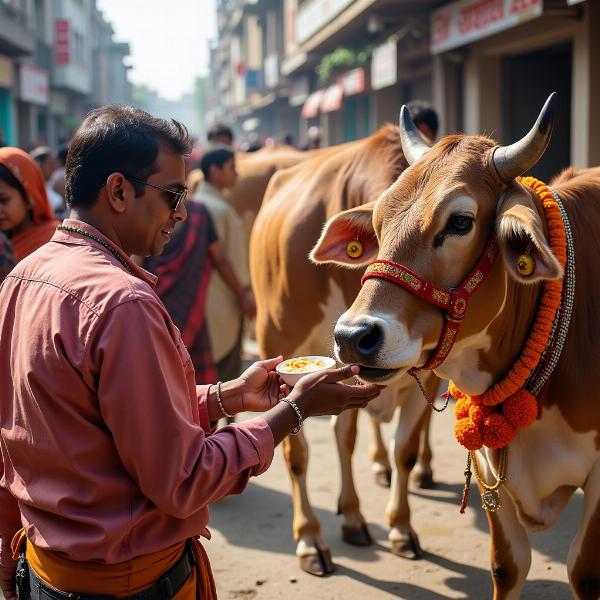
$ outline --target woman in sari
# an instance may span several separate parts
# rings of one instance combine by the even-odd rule
[[[53,214],[46,192],[44,179],[40,168],[28,154],[18,148],[6,147],[0,149],[0,230],[6,234],[13,246],[16,260],[20,261],[50,240],[58,223]]]

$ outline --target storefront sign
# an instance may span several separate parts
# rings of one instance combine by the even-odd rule
[[[54,63],[57,65],[68,65],[70,62],[70,25],[68,20],[58,19],[54,23]]]
[[[247,92],[258,91],[260,88],[260,72],[255,69],[247,69],[244,74],[245,82],[245,88]]]
[[[432,53],[439,53],[481,39],[542,15],[543,9],[542,0],[460,0],[435,11],[432,15],[431,28],[432,34],[431,49]]]
[[[13,83],[12,68],[12,61],[8,58],[0,55],[0,88],[11,88]]]
[[[320,30],[343,10],[355,0],[308,0],[299,8],[297,20],[296,35],[298,43],[301,44]]]
[[[309,82],[308,77],[304,76],[303,77],[299,77],[293,80],[292,83],[289,101],[290,106],[298,106],[304,103],[307,98],[309,94]]]
[[[394,84],[397,82],[397,47],[395,39],[389,41],[378,47],[373,50],[371,68],[371,87],[375,90],[381,89]]]
[[[357,68],[345,73],[342,77],[342,83],[344,95],[349,96],[361,93],[365,91],[365,72],[363,68]]]
[[[265,58],[264,63],[264,79],[266,87],[271,88],[276,87],[279,82],[279,73],[278,54],[271,54]]]
[[[19,69],[20,99],[24,101],[43,106],[48,105],[49,91],[49,78],[47,72],[27,64],[22,64]]]

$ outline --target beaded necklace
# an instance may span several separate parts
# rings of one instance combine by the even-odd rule
[[[83,229],[77,227],[67,226],[61,224],[57,226],[57,230],[62,230],[80,234],[93,240],[99,243],[121,263],[129,273],[133,273],[126,259],[106,242],[97,236]]]
[[[504,379],[479,396],[470,396],[463,393],[450,381],[449,392],[457,400],[454,411],[456,419],[455,434],[457,441],[469,451],[465,473],[465,484],[461,506],[461,513],[465,509],[468,497],[472,462],[477,480],[485,491],[482,495],[483,508],[488,511],[496,511],[500,506],[499,488],[506,479],[508,445],[512,442],[518,429],[528,427],[536,420],[538,413],[537,397],[547,382],[559,359],[566,337],[573,308],[575,289],[575,269],[573,237],[566,211],[557,193],[542,182],[532,177],[521,178],[521,183],[532,189],[541,201],[548,229],[550,247],[564,270],[564,276],[560,281],[546,281],[533,326],[519,357]],[[495,483],[490,485],[484,482],[479,471],[474,451],[483,446],[500,449],[498,474]]]

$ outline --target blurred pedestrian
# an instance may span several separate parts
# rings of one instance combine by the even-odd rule
[[[49,178],[47,186],[61,197],[61,204],[54,207],[55,213],[59,219],[67,217],[67,208],[64,200],[65,196],[65,167],[68,151],[68,143],[62,143],[59,148],[56,155],[58,165]]]
[[[195,372],[197,385],[211,383],[218,379],[211,347],[206,316],[206,297],[214,268],[234,293],[242,293],[234,271],[221,246],[210,214],[205,206],[200,202],[191,199],[186,205],[187,211],[187,220],[177,224],[171,240],[161,255],[148,257],[143,263],[143,267],[158,277],[155,291],[167,309],[171,318],[180,331],[184,342],[190,354]]]
[[[426,142],[431,145],[436,141],[438,133],[439,123],[438,115],[432,105],[427,101],[416,99],[407,103],[408,110],[413,122]]]
[[[307,141],[302,150],[308,150],[317,149],[321,147],[321,134],[319,126],[312,126],[308,128],[307,137]]]
[[[0,229],[9,237],[18,262],[49,241],[55,231],[58,222],[55,218],[47,196],[45,182],[40,168],[28,154],[18,148],[12,147],[0,148]]]
[[[90,112],[72,139],[66,166],[66,194],[72,217],[59,226],[52,243],[17,264],[0,288],[0,447],[3,475],[0,488],[0,584],[7,600],[15,600],[18,556],[19,599],[107,597],[214,600],[216,591],[208,557],[197,536],[210,537],[208,505],[227,495],[242,493],[250,477],[263,473],[273,460],[274,448],[285,436],[300,429],[303,417],[340,413],[343,409],[363,407],[380,392],[376,386],[347,386],[340,381],[358,373],[358,366],[307,374],[291,391],[280,384],[275,368],[282,357],[257,362],[233,381],[196,387],[190,358],[179,333],[153,289],[156,278],[136,265],[129,256],[159,256],[173,234],[174,225],[186,219],[184,154],[189,151],[189,138],[182,124],[157,119],[133,107],[109,106]],[[246,410],[265,414],[211,433],[213,423],[224,413],[234,414]]]
[[[207,151],[201,159],[200,166],[204,176],[204,180],[196,191],[195,198],[205,204],[213,219],[219,240],[225,255],[233,266],[236,278],[235,290],[218,274],[214,275],[209,285],[206,310],[209,327],[210,341],[219,379],[228,380],[241,370],[241,352],[243,325],[243,316],[254,318],[256,308],[250,288],[250,280],[248,270],[248,250],[245,244],[243,224],[239,216],[223,194],[224,190],[233,186],[237,177],[234,154],[230,147],[222,146]]]
[[[207,130],[207,137],[209,144],[213,145],[224,144],[222,145],[232,146],[234,141],[234,137],[232,129],[227,125],[223,123],[215,123]]]
[[[13,249],[9,241],[4,234],[0,231],[0,284],[2,282],[15,265],[16,261]]]
[[[52,149],[46,146],[39,146],[30,152],[30,156],[35,160],[40,167],[46,183],[46,190],[50,203],[55,214],[63,208],[63,197],[54,190],[50,183],[50,179],[55,171],[60,165]]]

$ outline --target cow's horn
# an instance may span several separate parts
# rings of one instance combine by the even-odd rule
[[[528,134],[519,141],[508,146],[500,146],[495,149],[492,156],[493,165],[501,179],[507,183],[527,171],[536,164],[548,146],[553,129],[557,93],[553,92],[546,101],[534,125]]]
[[[401,108],[399,122],[402,148],[405,158],[410,166],[419,159],[430,147],[423,140],[411,117],[407,107],[404,104]]]

